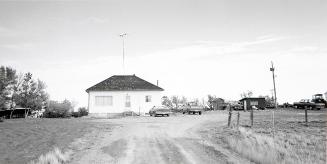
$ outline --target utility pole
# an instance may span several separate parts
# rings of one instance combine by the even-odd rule
[[[122,43],[123,45],[122,49],[123,57],[123,72],[125,75],[125,47],[124,43],[125,45],[124,41],[124,37],[127,36],[127,33],[123,33],[119,35],[122,39]]]
[[[273,63],[271,60],[271,66],[270,70],[272,73],[273,79],[274,93],[274,98],[275,96],[274,100],[275,104],[275,109],[277,109],[277,99],[276,94],[275,79],[275,75],[274,73],[275,69],[273,65]],[[272,130],[273,136],[274,138],[275,126],[274,128],[275,124],[274,121],[275,117],[274,115],[274,111],[272,111],[272,122],[273,126]]]
[[[270,71],[272,72],[273,80],[274,93],[274,97],[275,107],[277,110],[277,100],[276,93],[275,78],[275,74],[274,73],[275,69],[273,63],[274,62],[271,62],[271,66]]]

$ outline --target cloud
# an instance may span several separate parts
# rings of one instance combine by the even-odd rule
[[[107,20],[102,18],[96,17],[87,17],[87,18],[79,22],[81,24],[102,24],[107,22]]]
[[[0,26],[0,36],[5,37],[17,36],[19,33],[16,31],[12,29],[2,26]]]
[[[162,50],[143,55],[146,58],[158,58],[169,61],[172,60],[180,60],[184,61],[197,60],[209,57],[220,57],[224,57],[230,55],[245,55],[250,53],[248,52],[254,52],[253,55],[257,54],[265,50],[261,45],[266,44],[272,43],[289,39],[292,37],[288,37],[269,35],[269,36],[265,36],[257,38],[254,40],[245,41],[241,42],[228,42],[206,41],[202,40],[191,42],[186,45],[178,47],[172,49]],[[271,49],[269,53],[274,53]]]
[[[18,43],[16,44],[0,44],[0,47],[8,49],[17,50],[30,50],[34,48],[35,47],[37,46],[33,43]]]

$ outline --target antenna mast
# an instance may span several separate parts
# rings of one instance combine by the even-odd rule
[[[125,47],[124,43],[125,45],[124,41],[124,37],[127,36],[127,33],[123,33],[119,35],[122,39],[122,43],[123,45],[122,49],[123,57],[123,72],[125,75]]]

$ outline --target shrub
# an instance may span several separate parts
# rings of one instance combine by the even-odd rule
[[[87,116],[88,114],[88,110],[84,107],[80,107],[78,110],[78,112],[72,112],[72,116],[74,117],[78,117]]]
[[[43,115],[44,117],[49,118],[64,118],[71,117],[72,112],[71,112],[73,108],[72,103],[67,100],[62,101],[64,102],[50,101],[49,106],[45,111]]]

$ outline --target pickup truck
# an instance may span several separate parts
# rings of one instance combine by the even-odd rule
[[[187,105],[183,110],[183,114],[187,113],[190,114],[197,114],[201,115],[205,108],[204,106],[196,105]]]
[[[298,109],[302,108],[302,109],[306,108],[311,109],[321,109],[316,107],[318,106],[313,102],[308,99],[303,99],[298,102],[294,102],[293,104],[294,108]]]

